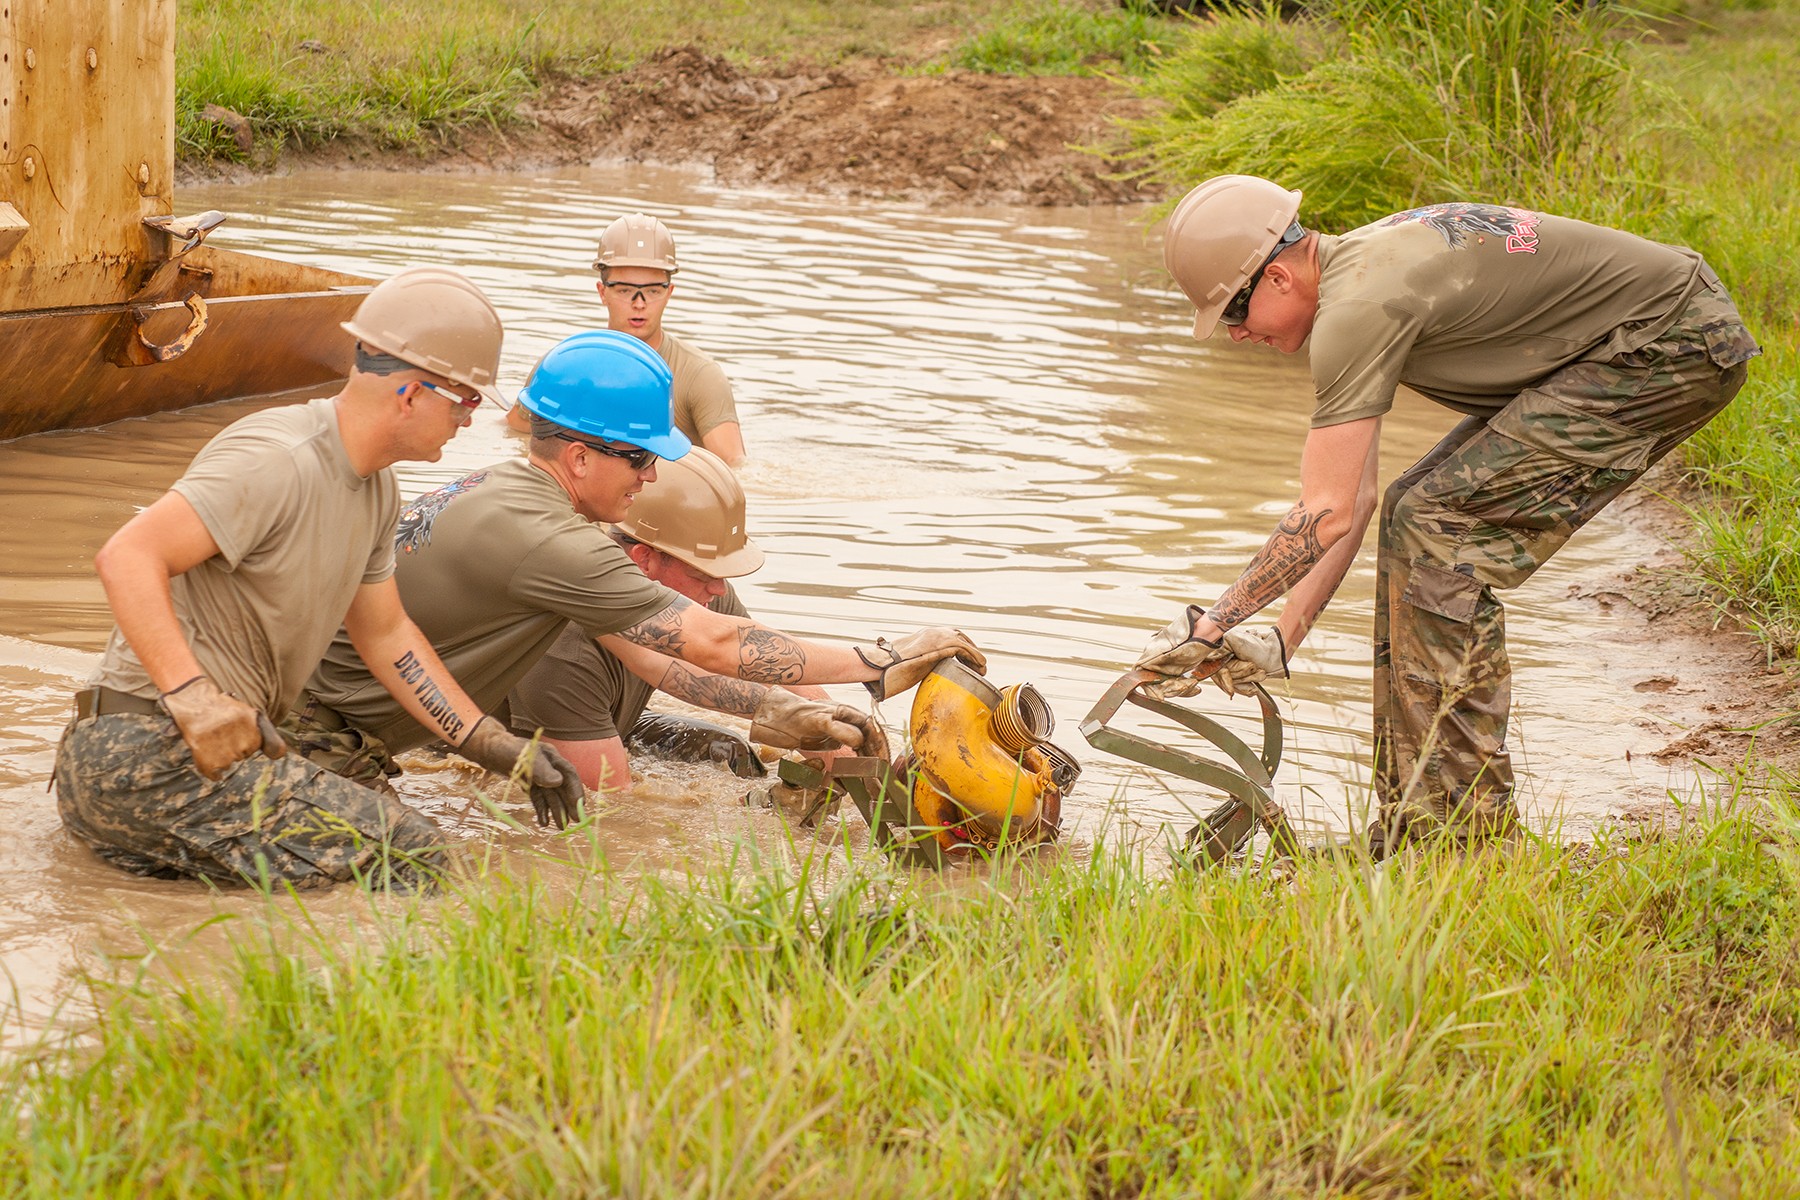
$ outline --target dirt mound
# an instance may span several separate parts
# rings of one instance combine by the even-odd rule
[[[1144,103],[1103,79],[1079,77],[1014,77],[961,72],[897,77],[875,63],[859,62],[828,69],[794,65],[767,72],[748,70],[689,46],[665,51],[624,73],[608,77],[554,80],[519,110],[528,127],[465,132],[431,160],[447,167],[475,163],[497,170],[610,161],[708,165],[723,183],[851,195],[1040,205],[1131,202],[1159,198],[1161,190],[1114,177],[1127,167],[1076,148],[1117,144],[1112,118],[1143,113]],[[288,158],[293,165],[389,165],[417,170],[423,165],[417,153],[384,154],[366,147],[342,143]]]

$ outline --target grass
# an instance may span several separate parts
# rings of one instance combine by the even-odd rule
[[[1160,59],[1178,38],[1183,24],[1157,12],[1146,3],[1124,4],[1102,0],[1030,0],[994,17],[991,27],[966,39],[943,59],[947,66],[992,73],[1070,75],[1140,73]]]
[[[1210,174],[1262,174],[1306,191],[1309,218],[1326,230],[1345,230],[1415,204],[1474,199],[1522,205],[1625,228],[1657,240],[1693,246],[1720,272],[1765,351],[1736,404],[1686,446],[1684,463],[1707,490],[1692,512],[1701,536],[1692,561],[1718,597],[1764,635],[1774,654],[1792,657],[1800,637],[1800,375],[1800,263],[1792,252],[1800,233],[1800,99],[1786,66],[1800,37],[1800,6],[1717,5],[1648,19],[1629,10],[1548,0],[1336,0],[1319,16],[1288,23],[1270,12],[1229,14],[1198,23],[1136,86],[1164,103],[1161,114],[1126,127],[1129,139],[1175,196]]]
[[[509,122],[518,102],[556,74],[595,75],[619,71],[666,47],[689,44],[738,60],[835,62],[848,57],[914,56],[935,43],[953,44],[1009,8],[1016,0],[928,0],[914,4],[839,4],[821,0],[649,0],[629,5],[550,0],[182,0],[177,27],[178,148],[184,159],[239,157],[226,135],[200,118],[205,104],[220,104],[252,119],[266,144],[315,143],[352,134],[394,148],[426,148],[473,124]]]
[[[936,885],[837,861],[724,864],[703,878],[624,881],[597,868],[570,895],[519,879],[478,877],[442,904],[374,912],[350,944],[292,925],[245,930],[224,978],[170,987],[103,987],[91,1044],[47,1044],[0,1067],[0,1192],[10,1196],[570,1196],[1779,1195],[1800,1189],[1800,960],[1792,933],[1800,894],[1800,809],[1789,785],[1736,798],[1674,836],[1577,848],[1533,843],[1505,862],[1424,857],[1380,872],[1354,862],[1307,862],[1288,879],[1253,870],[1166,878],[1112,852]]]

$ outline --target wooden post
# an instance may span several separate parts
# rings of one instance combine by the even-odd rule
[[[141,222],[144,217],[170,214],[173,207],[176,0],[0,0],[0,204],[12,206],[11,217],[0,207],[0,225],[19,233],[8,252],[0,240],[0,312],[123,302],[141,284],[148,260],[161,256]]]

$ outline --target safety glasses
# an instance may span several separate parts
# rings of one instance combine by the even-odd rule
[[[608,293],[615,298],[635,303],[641,300],[658,300],[667,295],[673,285],[669,283],[634,284],[622,282],[610,282],[604,285]]]
[[[1297,222],[1292,222],[1267,256],[1242,289],[1234,295],[1219,317],[1219,322],[1228,327],[1240,326],[1247,318],[1252,296],[1267,268],[1282,251],[1305,236],[1305,229]]]
[[[478,394],[472,398],[467,397],[449,388],[434,384],[425,380],[417,380],[418,385],[443,397],[464,408],[473,409],[479,407],[483,398]],[[407,387],[403,386],[395,390],[397,395],[404,394]]]
[[[615,447],[566,433],[559,433],[554,436],[563,440],[574,442],[598,453],[625,461],[632,470],[642,472],[658,461],[659,455],[653,451],[633,446]]]

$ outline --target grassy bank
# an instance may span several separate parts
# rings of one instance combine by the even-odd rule
[[[254,936],[221,981],[107,994],[92,1047],[50,1048],[0,1068],[0,1191],[9,1196],[1176,1196],[1774,1196],[1800,1191],[1800,957],[1793,934],[1800,895],[1800,813],[1791,791],[1741,796],[1728,811],[1671,839],[1579,849],[1533,844],[1508,863],[1420,859],[1376,872],[1358,864],[1307,863],[1287,882],[1254,872],[1162,879],[1108,854],[943,889],[852,872],[827,885],[787,862],[665,883],[591,876],[569,904],[525,883],[479,879],[444,905],[375,919],[352,946],[327,937],[298,957]]]
[[[1792,252],[1800,229],[1800,106],[1787,63],[1800,37],[1800,5],[1700,4],[1652,20],[1635,11],[1534,0],[1469,5],[1457,0],[1343,0],[1318,6],[1321,15],[1290,23],[1267,13],[1239,14],[1199,24],[1142,79],[1141,90],[1166,102],[1162,114],[1129,130],[1159,177],[1178,192],[1213,173],[1262,174],[1306,190],[1311,219],[1327,230],[1343,230],[1411,205],[1470,198],[1517,204],[1609,224],[1700,250],[1724,277],[1765,350],[1740,401],[1689,445],[1685,462],[1710,489],[1694,515],[1703,535],[1695,565],[1783,654],[1792,655],[1800,633],[1800,375],[1800,262]]]
[[[506,122],[519,102],[555,73],[594,75],[619,71],[666,47],[690,44],[737,59],[835,61],[850,57],[919,56],[969,37],[1011,6],[1012,0],[928,0],[917,4],[836,3],[826,0],[647,0],[629,5],[550,0],[182,0],[177,27],[178,143],[187,159],[237,156],[226,133],[200,118],[205,104],[219,104],[251,118],[265,147],[354,135],[396,148],[428,148],[471,124]]]

